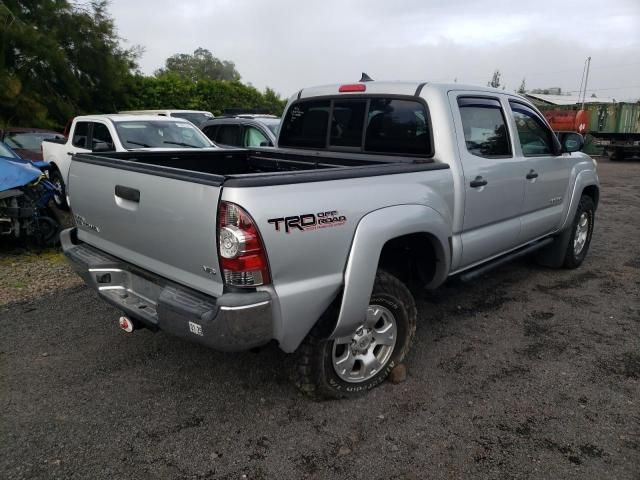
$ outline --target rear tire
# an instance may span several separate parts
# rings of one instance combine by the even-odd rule
[[[59,188],[60,192],[55,194],[53,198],[54,203],[58,209],[65,211],[69,211],[69,206],[66,200],[66,188],[60,172],[55,166],[49,171],[49,180],[55,185]]]
[[[580,266],[585,258],[589,248],[594,226],[595,212],[595,206],[591,196],[583,195],[580,200],[571,228],[572,230],[567,247],[563,264],[564,268],[574,269]]]
[[[384,271],[378,269],[366,317],[358,328],[348,336],[335,339],[324,339],[319,334],[319,328],[312,330],[298,350],[296,385],[304,394],[326,398],[343,398],[359,396],[383,382],[394,367],[402,362],[410,348],[415,333],[417,312],[414,299],[406,286],[395,277]]]

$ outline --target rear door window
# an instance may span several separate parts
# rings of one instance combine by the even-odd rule
[[[327,132],[329,120],[330,104],[330,100],[313,100],[300,102],[293,105],[288,109],[285,119],[282,125],[278,145],[284,147],[319,148],[325,148],[327,140]]]
[[[507,128],[501,105],[498,99],[490,98],[459,97],[458,102],[467,150],[473,155],[486,158],[511,157],[511,147]]]
[[[90,122],[77,122],[74,129],[72,141],[73,147],[88,149],[87,145],[88,135]]]

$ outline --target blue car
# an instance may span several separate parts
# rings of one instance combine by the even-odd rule
[[[49,203],[58,192],[57,188],[48,180],[42,169],[46,169],[46,162],[33,162],[23,159],[4,143],[0,141],[0,236],[7,236],[19,239],[33,239],[41,245],[49,245],[57,241],[60,225],[53,210],[49,207]]]

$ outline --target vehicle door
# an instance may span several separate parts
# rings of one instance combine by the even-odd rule
[[[525,180],[522,219],[521,243],[552,233],[560,226],[564,204],[568,196],[570,167],[568,156],[559,155],[560,146],[554,134],[543,117],[535,109],[523,102],[513,100],[509,102],[512,115],[513,128],[517,135],[515,153],[522,163],[521,174]]]
[[[457,140],[463,170],[465,190],[463,229],[461,237],[462,253],[459,267],[465,268],[518,246],[521,225],[520,216],[524,193],[524,176],[522,172],[522,160],[514,155],[512,135],[505,114],[507,106],[501,96],[459,92],[450,92],[450,102],[454,116]]]

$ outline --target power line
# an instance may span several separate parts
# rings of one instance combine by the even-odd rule
[[[576,68],[568,69],[551,71],[547,71],[538,73],[534,73],[529,75],[525,75],[525,77],[545,76],[563,73],[574,73],[580,70],[579,66],[574,67]],[[597,70],[619,68],[627,68],[625,67],[640,65],[640,62],[633,62],[633,63],[613,65],[593,66],[592,65],[591,70]]]
[[[590,89],[585,90],[590,92],[597,91],[618,90],[625,89],[630,89],[639,88],[640,90],[640,85],[634,85],[632,86],[611,87],[604,88]],[[566,92],[570,93],[574,93],[578,92],[574,90],[572,91],[566,91]]]

